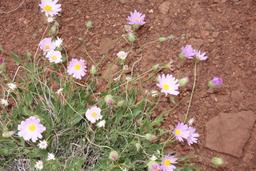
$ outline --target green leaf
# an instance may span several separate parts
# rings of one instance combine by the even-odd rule
[[[72,159],[69,163],[67,169],[67,171],[77,171],[82,170],[82,165],[83,165],[85,161],[84,158],[80,157],[76,157]]]

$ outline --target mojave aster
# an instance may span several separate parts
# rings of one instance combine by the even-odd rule
[[[32,142],[36,142],[38,139],[42,138],[42,134],[46,129],[40,122],[40,120],[34,116],[32,116],[22,121],[18,126],[18,134],[19,136],[24,138],[24,140],[29,141],[27,140],[32,140]]]
[[[74,78],[78,79],[82,79],[83,75],[84,77],[86,73],[86,67],[85,60],[81,59],[80,60],[73,58],[69,63],[67,70],[68,74],[73,76]]]

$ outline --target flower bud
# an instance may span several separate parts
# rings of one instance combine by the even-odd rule
[[[119,159],[119,155],[117,151],[111,151],[109,155],[109,159],[113,161],[115,161]]]
[[[183,77],[185,78],[181,78],[179,81],[179,86],[182,87],[186,86],[189,81],[188,77]]]
[[[224,162],[223,158],[219,157],[214,157],[211,159],[211,163],[215,165],[216,166],[220,166],[224,164]]]
[[[90,20],[86,22],[86,27],[87,29],[91,29],[93,26],[93,22]]]
[[[222,86],[223,82],[223,79],[219,77],[214,77],[213,79],[208,82],[208,87],[211,88],[217,88],[221,86]]]
[[[152,142],[152,141],[156,140],[157,137],[154,135],[149,133],[145,135],[145,137],[148,141]]]
[[[107,105],[112,106],[114,102],[113,97],[113,96],[109,94],[110,95],[106,95],[104,99]]]
[[[95,65],[92,65],[90,71],[91,74],[94,75],[97,73],[97,69]]]
[[[142,147],[140,143],[136,143],[135,145],[138,152],[139,151],[141,147]]]
[[[130,32],[129,34],[128,32],[128,41],[132,43],[136,40],[136,35],[134,33]]]
[[[3,137],[7,138],[12,136],[15,132],[16,131],[5,131],[2,133],[2,137]]]
[[[152,70],[154,71],[158,71],[160,65],[158,64],[156,64],[152,66]]]
[[[160,37],[159,40],[159,42],[163,42],[167,40],[167,38],[165,37]]]

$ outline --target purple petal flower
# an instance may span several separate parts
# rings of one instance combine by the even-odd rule
[[[196,59],[201,60],[199,61],[206,60],[208,57],[205,52],[201,52],[200,50],[196,50],[195,53]]]
[[[183,140],[188,138],[189,134],[188,127],[186,124],[182,123],[178,123],[176,127],[173,132],[177,140],[183,142]]]
[[[167,155],[168,156],[165,156],[162,160],[162,167],[163,171],[174,171],[176,167],[177,166],[173,165],[177,163],[177,159],[176,157]]]
[[[187,139],[188,144],[190,145],[196,143],[197,143],[199,135],[196,131],[196,129],[192,127],[188,127],[189,135]]]
[[[223,83],[223,79],[219,77],[215,77],[212,79],[212,83],[216,86],[221,86]]]
[[[131,25],[144,25],[145,23],[144,18],[145,20],[145,14],[143,14],[135,10],[135,11],[130,13],[130,17],[129,15],[127,19],[128,20],[128,24]]]
[[[68,75],[72,75],[75,79],[77,79],[81,80],[84,75],[85,77],[86,73],[86,64],[85,60],[81,59],[79,59],[73,58],[69,63],[67,69]]]
[[[213,88],[220,87],[223,83],[223,79],[219,77],[214,77],[213,79],[208,82],[208,86],[211,88]]]
[[[186,46],[181,48],[181,55],[189,59],[193,59],[193,58],[195,55],[195,51],[192,47],[192,45],[186,45]]]
[[[161,165],[160,165],[156,163],[157,164],[153,164],[151,167],[150,171],[162,171],[163,170]]]

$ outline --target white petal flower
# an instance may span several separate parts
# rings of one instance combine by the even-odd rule
[[[46,140],[41,140],[43,141],[39,141],[38,146],[40,149],[45,149],[49,146],[48,145]]]
[[[10,90],[14,91],[17,87],[18,86],[14,83],[8,83],[7,85]]]
[[[101,109],[96,106],[94,106],[90,108],[86,111],[86,118],[92,123],[94,123],[98,120],[102,119],[101,110]]]
[[[63,41],[64,40],[58,37],[57,38],[54,42],[56,47],[60,47],[62,45]]]
[[[43,162],[40,160],[38,160],[35,165],[35,168],[39,170],[42,170],[43,168]]]
[[[117,57],[122,60],[125,60],[128,55],[128,52],[122,51],[121,51],[117,53]]]
[[[61,4],[57,4],[58,0],[41,0],[41,3],[38,5],[41,7],[41,11],[44,12],[47,17],[50,16],[52,17],[58,15],[58,14],[61,10]]]
[[[56,64],[62,62],[62,57],[61,52],[57,51],[49,51],[46,56],[46,57],[51,63],[55,63]]]
[[[48,161],[51,160],[55,160],[55,155],[52,153],[48,153],[47,161],[48,159]]]
[[[60,95],[62,93],[63,89],[64,88],[61,88],[57,90],[56,93],[58,95]]]
[[[97,123],[97,127],[102,128],[100,127],[105,127],[105,125],[106,121],[104,120],[101,121]]]
[[[157,85],[160,89],[161,87],[161,92],[165,93],[166,97],[169,94],[174,95],[175,95],[175,96],[179,94],[178,88],[179,88],[178,80],[173,77],[172,75],[168,74],[167,75],[163,74],[162,75],[158,77],[158,83]]]
[[[52,17],[47,17],[47,21],[48,23],[52,23],[54,20],[54,18]]]
[[[156,159],[158,158],[154,155],[151,155],[153,156],[149,159],[152,161],[158,160]]]
[[[200,50],[196,50],[195,53],[196,59],[201,60],[199,61],[206,60],[208,57],[205,52],[201,52]]]
[[[5,99],[1,99],[0,102],[1,105],[5,106],[5,107],[9,105],[8,101]]]

